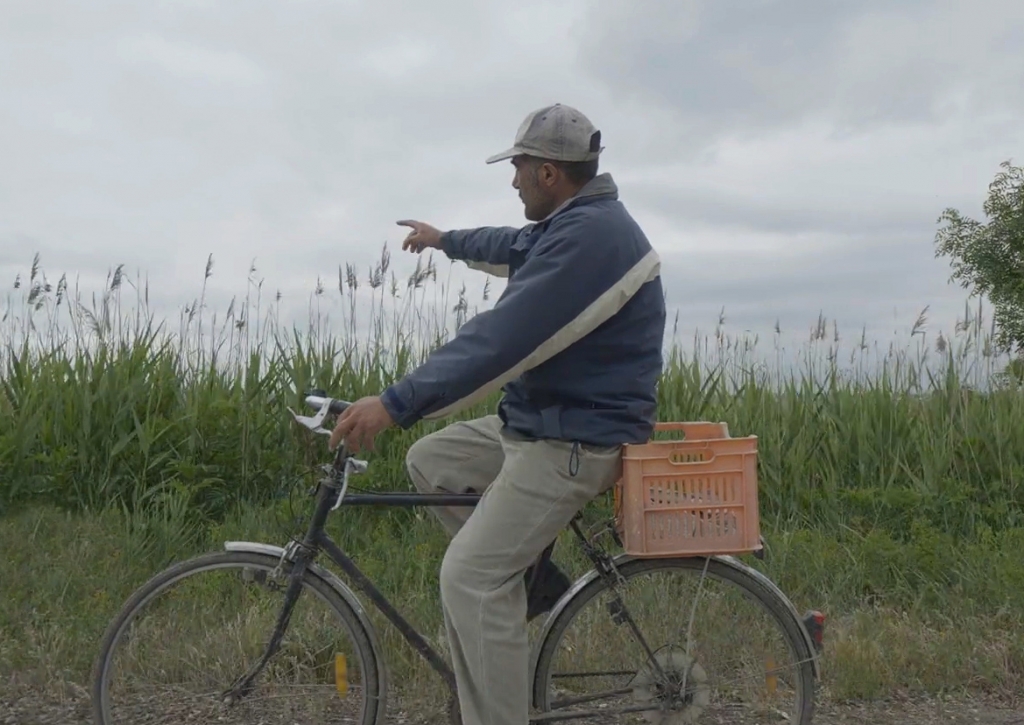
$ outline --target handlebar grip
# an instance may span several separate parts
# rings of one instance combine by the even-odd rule
[[[315,410],[319,410],[323,405],[327,399],[326,395],[306,395],[305,402],[307,406]],[[333,399],[329,409],[329,413],[336,415],[340,414],[352,404],[347,401],[337,399]]]

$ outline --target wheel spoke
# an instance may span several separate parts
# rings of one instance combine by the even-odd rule
[[[273,586],[270,575],[280,562],[273,556],[243,552],[219,552],[174,566],[144,585],[106,632],[93,700],[100,724],[217,721],[227,725],[255,722],[277,725],[313,720],[325,723],[373,723],[382,701],[376,655],[365,628],[351,607],[328,584],[307,572],[292,590],[294,606],[288,613],[283,609],[285,589]],[[256,675],[240,690],[250,674]],[[269,645],[274,653],[266,658]]]
[[[593,711],[608,715],[613,707],[641,707],[679,714],[686,720],[730,718],[736,713],[794,713],[793,723],[804,724],[813,710],[813,654],[787,604],[739,568],[707,557],[699,559],[634,560],[622,565],[613,585],[603,578],[594,579],[560,610],[540,646],[533,697],[539,710],[588,719],[578,706],[604,701],[609,706]],[[748,722],[745,714],[737,722]]]
[[[610,697],[628,694],[632,693],[632,688],[620,688],[618,689],[595,693],[594,694],[568,698],[562,698],[554,700],[550,703],[551,709],[558,709],[587,702],[591,702],[605,698]]]
[[[652,712],[661,709],[658,705],[633,705],[614,708],[578,711],[564,713],[560,712],[548,712],[530,718],[530,723],[538,723],[593,717],[606,718],[611,715],[647,712]]]

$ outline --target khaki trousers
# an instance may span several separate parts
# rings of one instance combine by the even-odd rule
[[[413,483],[420,492],[463,493],[470,489],[484,494],[476,507],[431,508],[452,538],[441,565],[440,586],[442,605],[464,725],[527,725],[529,714],[529,648],[526,624],[526,592],[523,574],[583,506],[614,485],[621,473],[621,448],[595,448],[558,441],[522,441],[504,435],[497,415],[457,423],[422,438],[410,447],[406,461]]]

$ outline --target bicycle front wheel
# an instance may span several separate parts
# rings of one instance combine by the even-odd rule
[[[617,568],[621,578],[612,587],[600,576],[581,588],[554,617],[540,643],[534,678],[534,705],[539,711],[586,722],[651,722],[667,725],[707,722],[745,724],[775,722],[808,725],[812,718],[814,681],[813,655],[799,622],[778,595],[751,574],[713,558],[673,558],[628,561]]]
[[[280,647],[253,683],[252,689],[238,702],[227,702],[224,693],[262,657],[280,614],[288,581],[286,565],[283,576],[273,576],[279,560],[271,555],[245,552],[217,552],[179,563],[158,574],[134,593],[104,635],[94,673],[93,705],[96,724],[195,723],[290,725],[298,722],[375,724],[383,704],[383,683],[379,681],[377,658],[367,632],[349,605],[323,580],[307,571]]]

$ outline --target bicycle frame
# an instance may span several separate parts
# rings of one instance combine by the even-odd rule
[[[302,539],[292,537],[285,547],[249,541],[225,541],[225,550],[255,554],[255,566],[265,574],[258,578],[274,591],[285,593],[272,634],[259,660],[220,694],[224,704],[233,705],[251,691],[257,677],[278,650],[303,587],[310,582],[331,588],[344,604],[343,619],[353,617],[365,640],[358,647],[368,646],[380,678],[379,698],[387,697],[386,653],[381,650],[374,628],[359,597],[337,574],[315,561],[322,551],[341,569],[441,677],[449,691],[449,713],[455,722],[459,714],[457,686],[452,668],[325,531],[328,515],[342,506],[429,507],[476,506],[484,496],[479,493],[443,493],[367,492],[349,493],[349,475],[367,471],[367,462],[354,459],[343,444],[310,494],[315,497],[314,510]],[[563,698],[553,703],[542,688],[551,677],[551,633],[575,616],[581,594],[585,605],[593,593],[609,591],[613,598],[605,606],[615,625],[624,625],[645,654],[650,675],[660,692],[671,694],[671,707],[687,703],[692,694],[686,687],[686,672],[680,683],[674,670],[671,679],[649,646],[623,602],[618,586],[628,578],[649,568],[626,553],[613,556],[597,540],[608,533],[618,547],[623,547],[613,520],[605,518],[601,527],[582,528],[583,508],[567,522],[592,566],[554,605],[542,629],[540,647],[534,650],[532,704],[546,712],[529,719],[533,723],[659,710],[666,704],[660,693],[655,701],[625,706],[618,710],[600,709],[559,712],[558,708],[593,701],[597,696]],[[812,610],[801,620],[792,604],[767,577],[729,556],[705,557],[704,572],[713,558],[721,580],[730,580],[769,609],[777,619],[791,617],[810,654],[814,680],[819,678],[817,651],[821,653],[824,617]],[[93,692],[104,698],[110,651],[130,614],[182,574],[168,569],[139,590],[109,627],[103,645],[104,660],[98,661]],[[328,413],[340,414],[349,403],[311,394],[304,402],[320,411],[313,417],[302,417],[291,411],[297,421],[317,435],[331,434],[320,425]],[[537,574],[550,558],[557,541],[556,536],[540,553],[532,567]],[[185,574],[204,570],[209,562],[189,561],[178,565]],[[212,560],[245,569],[247,557]],[[534,592],[539,579],[535,575],[526,583],[528,599]],[[106,721],[106,703],[95,710],[98,719]],[[630,688],[611,690],[600,695],[627,695]],[[783,634],[793,644],[793,630]],[[592,674],[631,674],[627,672],[601,672]],[[689,561],[682,569],[695,569]]]
[[[332,511],[342,506],[428,507],[433,506],[476,506],[483,494],[417,493],[348,493],[348,475],[365,471],[367,463],[353,459],[343,442],[336,453],[332,464],[323,467],[327,475],[318,482],[315,509],[303,540],[294,539],[284,548],[278,570],[288,561],[291,565],[284,601],[274,632],[262,658],[222,694],[228,701],[244,695],[279,646],[302,586],[302,578],[308,565],[322,552],[353,580],[358,587],[401,633],[406,640],[442,678],[448,687],[451,702],[458,703],[455,675],[449,665],[325,531],[326,520]],[[582,511],[578,511],[568,523],[593,567],[594,574],[607,581],[611,590],[616,591],[620,577],[613,557],[590,541],[581,529]],[[619,596],[615,594],[611,614],[619,624],[626,624],[645,654],[655,676],[662,682],[667,681],[666,673]],[[306,418],[291,412],[298,422],[317,434],[330,434],[320,426],[326,415],[341,413],[349,403],[315,395],[306,398],[307,405],[320,408],[316,416]],[[604,710],[567,713],[550,713],[531,719],[531,723],[582,718],[597,714],[608,715]],[[542,551],[534,573],[551,557],[557,538]],[[648,704],[623,708],[620,713],[650,710]],[[537,581],[534,577],[527,584],[527,597],[532,593]],[[613,526],[609,531],[618,546],[622,544]]]
[[[291,562],[284,602],[274,631],[262,658],[222,694],[231,700],[244,696],[251,688],[252,684],[279,646],[301,589],[301,580],[307,566],[322,552],[341,569],[401,633],[406,640],[444,680],[452,698],[458,698],[454,673],[449,665],[360,569],[354,561],[325,531],[326,520],[334,509],[344,506],[377,506],[409,508],[439,506],[476,506],[482,494],[380,493],[347,493],[346,468],[351,455],[341,446],[332,465],[328,467],[328,475],[318,483],[315,508],[308,527],[301,541],[294,539],[285,548],[281,563]],[[569,525],[580,541],[585,552],[601,576],[608,576],[613,570],[610,557],[588,541],[578,522],[582,515],[578,512]],[[629,615],[623,612],[655,666],[661,670]],[[543,565],[550,556],[555,544],[554,540],[542,552],[538,564]],[[536,578],[527,583],[528,594],[532,592]]]

